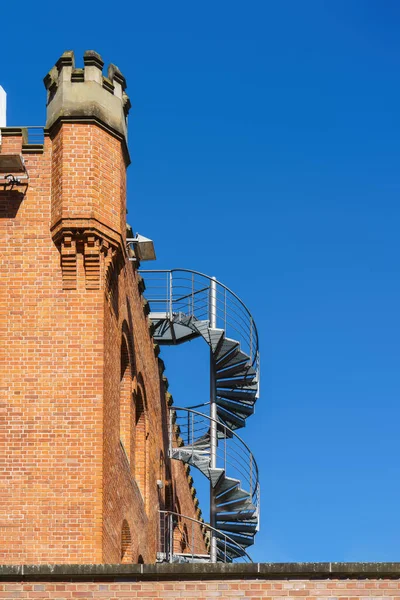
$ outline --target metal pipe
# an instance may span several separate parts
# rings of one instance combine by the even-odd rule
[[[169,551],[168,562],[171,563],[173,562],[173,556],[174,550],[173,546],[174,542],[173,533],[173,515],[169,513],[168,517],[169,527]]]
[[[172,306],[173,289],[173,285],[172,272],[170,272],[169,279],[169,317],[172,322],[173,307]]]
[[[171,408],[169,411],[169,457],[172,458],[172,449],[173,427],[173,411]]]
[[[217,448],[217,415],[216,392],[216,386],[214,364],[214,359],[212,350],[210,347],[210,414],[211,418],[210,427],[210,468],[214,470],[217,466],[217,458],[216,454]],[[216,328],[217,323],[216,310],[216,281],[215,277],[210,280],[210,308],[209,312],[210,318],[210,328]],[[210,524],[212,528],[216,528],[216,508],[214,488],[210,479]],[[217,563],[217,539],[214,531],[211,529],[210,559],[211,563]]]

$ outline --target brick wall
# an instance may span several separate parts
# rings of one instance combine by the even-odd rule
[[[1,366],[0,433],[0,562],[5,564],[42,563],[117,563],[128,560],[154,562],[159,548],[159,508],[165,506],[165,482],[171,475],[173,492],[189,516],[198,515],[184,465],[172,466],[168,458],[166,386],[150,333],[138,275],[126,256],[125,152],[120,141],[97,124],[67,122],[56,125],[46,137],[43,150],[23,147],[22,132],[3,131],[1,154],[23,153],[30,179],[26,194],[23,185],[11,191],[0,185],[0,362]],[[123,550],[123,540],[132,539],[130,552]],[[157,480],[163,480],[164,489],[158,489]]]
[[[103,568],[92,565],[78,570],[74,567],[63,569],[53,568],[53,575],[49,570],[26,566],[23,574],[16,569],[0,569],[0,598],[45,599],[64,600],[76,598],[88,599],[125,598],[201,600],[229,600],[237,598],[241,600],[293,600],[297,598],[325,600],[349,600],[354,598],[388,600],[393,600],[400,597],[400,563],[314,563],[310,564],[192,565],[159,565],[138,567],[134,570],[126,565],[126,570],[110,566]]]
[[[3,562],[21,562],[70,561],[77,557],[82,561],[94,560],[101,561],[101,479],[103,356],[103,299],[101,290],[85,293],[84,274],[80,269],[76,290],[63,291],[59,251],[53,242],[50,231],[51,209],[51,140],[46,137],[44,153],[24,154],[30,178],[28,191],[22,199],[17,191],[4,194],[0,189],[1,218],[0,223],[0,258],[1,280],[0,302],[2,314],[1,373],[2,400],[1,405],[0,494],[0,557]],[[2,153],[21,152],[22,136],[3,136]]]

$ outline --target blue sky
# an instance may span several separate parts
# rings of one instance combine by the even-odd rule
[[[262,356],[262,393],[256,411],[243,434],[259,461],[262,483],[262,527],[251,555],[259,561],[399,561],[400,517],[399,415],[400,377],[400,244],[399,240],[400,78],[400,5],[393,0],[277,1],[131,2],[86,4],[72,0],[67,5],[19,0],[17,20],[10,13],[2,30],[0,82],[8,93],[10,126],[45,123],[45,91],[41,80],[65,49],[74,49],[79,67],[85,49],[96,49],[107,62],[116,62],[126,77],[132,104],[129,137],[132,164],[129,170],[128,218],[134,229],[156,240],[157,268],[184,267],[206,272],[230,286],[249,306],[258,325]],[[178,405],[207,401],[208,377],[205,352],[194,343],[191,348],[163,351],[172,391]]]

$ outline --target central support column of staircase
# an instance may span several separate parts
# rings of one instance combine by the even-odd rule
[[[212,348],[210,348],[210,415],[211,419],[210,428],[210,469],[217,469],[217,460],[216,456],[217,448],[217,414],[216,391],[215,379],[214,358]],[[210,524],[213,529],[211,530],[210,551],[210,559],[212,563],[217,563],[217,539],[214,530],[216,527],[216,507],[214,490],[210,485]],[[214,277],[210,283],[210,328],[215,330],[216,326],[217,316],[216,317],[217,309],[216,282]]]

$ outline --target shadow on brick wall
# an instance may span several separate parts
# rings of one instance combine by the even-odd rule
[[[13,190],[5,189],[0,185],[0,218],[15,218],[17,214],[25,195],[26,194],[18,190]]]

